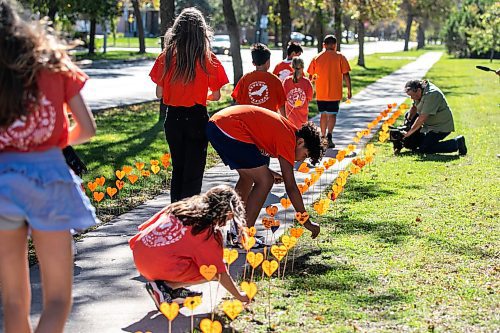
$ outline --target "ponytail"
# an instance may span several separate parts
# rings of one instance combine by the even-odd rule
[[[297,57],[294,57],[292,60],[292,68],[294,69],[293,76],[293,82],[296,83],[297,83],[299,79],[303,72],[304,66],[304,62],[301,58]]]

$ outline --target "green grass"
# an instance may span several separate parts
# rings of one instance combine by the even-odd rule
[[[109,47],[134,48],[139,48],[139,41],[138,37],[118,37],[114,40],[111,35],[108,36],[107,45]],[[149,38],[149,37],[145,39],[146,48],[160,48],[160,38],[156,37]],[[103,38],[97,38],[96,41],[96,48],[103,48]]]
[[[78,62],[85,59],[92,60],[99,60],[120,61],[141,60],[145,59],[149,59],[154,60],[159,55],[155,53],[149,53],[149,52],[142,54],[137,52],[123,51],[109,51],[105,53],[98,52],[93,55],[89,55],[86,51],[80,51],[73,54],[73,55]]]
[[[454,114],[456,130],[451,136],[462,134],[467,138],[468,156],[459,158],[456,154],[422,156],[406,152],[394,157],[390,143],[376,144],[377,151],[374,164],[348,179],[345,191],[325,216],[314,216],[323,228],[318,242],[302,237],[295,264],[295,270],[283,282],[273,279],[271,325],[276,332],[492,332],[500,330],[500,318],[498,313],[500,282],[500,246],[499,209],[500,187],[498,124],[500,120],[498,90],[498,79],[494,74],[481,72],[473,68],[478,64],[498,68],[499,62],[491,64],[484,60],[455,59],[444,56],[427,75],[446,95]],[[268,305],[267,292],[268,284],[260,282],[257,302],[233,324],[238,331],[267,332],[267,319],[263,316]]]

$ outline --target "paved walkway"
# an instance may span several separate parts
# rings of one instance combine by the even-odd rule
[[[109,223],[87,234],[85,238],[77,244],[78,252],[75,262],[74,287],[74,306],[65,332],[97,332],[101,333],[114,332],[167,332],[167,320],[157,312],[144,287],[144,280],[135,269],[127,241],[137,231],[136,227],[170,202],[168,193],[149,201],[134,210],[119,216]],[[370,85],[352,98],[352,104],[348,105],[342,104],[333,138],[340,149],[349,145],[357,130],[363,129],[390,103],[402,103],[406,98],[402,91],[406,80],[422,78],[431,67],[441,56],[441,52],[428,52],[410,64]],[[206,170],[203,191],[220,184],[235,185],[238,175],[222,165]],[[319,196],[334,178],[336,173],[350,162],[350,158],[346,158],[340,165],[330,169],[324,173],[320,181],[304,195],[305,203],[310,203]],[[41,309],[41,292],[38,265],[31,268],[31,275],[33,298],[32,314],[33,324],[38,320]],[[190,319],[181,315],[173,323],[173,332],[182,332],[189,331]],[[268,204],[278,202],[285,192],[283,184],[274,187],[267,200]],[[212,286],[212,299],[219,299],[224,293],[223,287],[217,288],[215,282]],[[297,182],[303,182],[306,174],[296,173]],[[210,287],[206,284],[201,286],[206,296],[210,294]],[[359,152],[366,143],[369,137],[357,145]],[[271,168],[279,170],[277,161],[272,159]],[[335,156],[338,151],[329,149],[327,156]],[[199,311],[207,311],[211,306],[206,303]],[[282,211],[276,218],[283,221]],[[236,269],[233,273],[238,274],[238,266],[233,264]],[[292,211],[290,207],[288,211],[290,218]]]

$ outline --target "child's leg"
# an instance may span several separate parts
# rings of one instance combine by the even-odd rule
[[[243,172],[240,172],[240,170],[237,170],[239,174],[239,178],[237,182],[235,187],[235,191],[239,194],[245,206],[248,199],[248,196],[251,190],[254,183],[253,184],[253,179]]]
[[[267,165],[250,169],[239,169],[238,172],[248,178],[251,179],[254,185],[249,194],[246,204],[246,218],[247,226],[250,227],[254,226],[260,210],[262,207],[274,183],[274,178]]]
[[[27,227],[26,225],[14,230],[0,230],[0,283],[3,309],[4,313],[4,325],[5,333],[9,333],[13,332],[20,333],[31,332],[29,317],[31,297],[29,281],[29,277],[27,257]]]
[[[328,114],[328,122],[327,120],[328,133],[332,134],[336,123],[336,115],[334,114]]]
[[[324,112],[323,111],[320,115],[320,122],[321,136],[324,137],[326,136],[327,121],[328,115]]]
[[[72,291],[73,272],[72,237],[69,231],[61,231],[53,232],[32,230],[32,236],[40,266],[43,296],[43,311],[36,331],[37,333],[48,332],[54,333],[63,332],[65,323],[71,309],[72,300],[71,289]]]

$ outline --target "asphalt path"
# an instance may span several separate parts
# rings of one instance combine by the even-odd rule
[[[154,61],[141,61],[137,62],[97,62],[83,69],[91,79],[85,85],[82,94],[92,110],[97,110],[112,107],[149,101],[155,99],[155,86],[148,76]],[[365,55],[376,53],[388,53],[402,51],[404,41],[381,41],[365,43]],[[233,78],[232,57],[225,55],[217,55],[224,67],[232,84]],[[243,72],[246,73],[254,70],[249,49],[242,49]],[[358,56],[358,44],[342,45],[342,53],[350,60]],[[317,52],[317,48],[305,48],[302,57],[307,67]],[[271,71],[281,60],[281,50],[271,50]],[[148,49],[147,52],[159,52],[159,49]],[[410,47],[415,45],[411,42]]]

